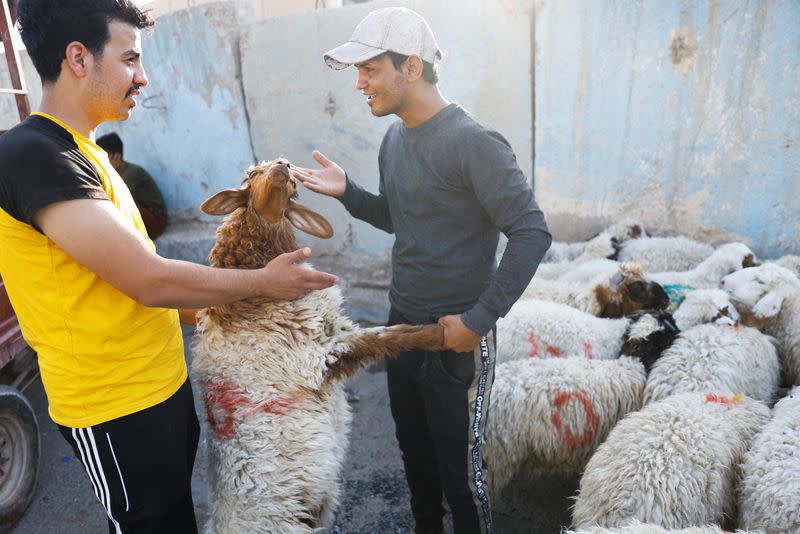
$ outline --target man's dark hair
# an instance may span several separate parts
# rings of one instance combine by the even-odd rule
[[[118,134],[112,132],[96,139],[96,144],[110,154],[118,153],[123,155],[123,143]]]
[[[100,57],[106,44],[111,39],[108,26],[111,21],[118,21],[130,24],[139,29],[151,28],[155,23],[149,13],[141,10],[130,0],[18,0],[17,13],[21,36],[30,57],[43,83],[52,83],[58,79],[67,46],[70,42],[77,41],[83,44],[93,55]]]
[[[435,84],[439,81],[438,70],[438,66],[423,60],[423,79],[430,84]],[[388,54],[396,70],[401,71],[402,64],[407,60],[409,56],[390,51],[386,54]]]

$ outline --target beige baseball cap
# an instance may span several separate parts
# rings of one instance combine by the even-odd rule
[[[352,65],[367,61],[385,52],[390,51],[409,56],[414,55],[418,56],[424,61],[432,63],[443,56],[437,44],[431,29],[423,17],[414,11],[404,7],[388,7],[373,11],[358,24],[349,41],[327,52],[324,56],[325,63],[334,70],[342,70]]]

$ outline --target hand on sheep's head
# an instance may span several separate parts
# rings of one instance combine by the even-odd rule
[[[270,224],[275,224],[287,219],[294,227],[311,235],[322,238],[330,238],[333,234],[332,226],[323,216],[296,202],[297,192],[297,183],[292,175],[291,164],[282,158],[273,161],[262,163],[247,170],[247,175],[241,188],[220,191],[202,203],[201,210],[210,215],[227,215],[239,208],[244,207],[256,213]]]
[[[470,352],[481,342],[481,336],[476,333],[467,327],[463,322],[460,315],[450,315],[439,318],[438,322],[444,329],[444,341],[445,349],[457,352]]]
[[[345,193],[346,187],[346,175],[343,169],[336,163],[328,159],[320,152],[315,150],[311,153],[314,158],[322,167],[322,169],[314,169],[298,167],[292,167],[292,172],[293,176],[302,182],[304,186],[313,191],[322,194],[334,197],[340,197]]]

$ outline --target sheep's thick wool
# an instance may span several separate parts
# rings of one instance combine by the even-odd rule
[[[203,386],[211,433],[209,438],[213,518],[218,534],[249,532],[310,532],[331,520],[340,496],[340,473],[347,448],[351,414],[341,383],[336,382],[320,390],[327,363],[333,359],[339,345],[355,326],[340,313],[341,296],[337,287],[315,292],[298,301],[282,302],[259,299],[249,301],[250,310],[228,315],[225,321],[214,321],[206,310],[200,313],[193,369]]]
[[[497,366],[492,393],[492,414],[488,421],[486,433],[486,457],[488,466],[490,489],[495,496],[502,490],[520,469],[528,473],[563,470],[574,471],[581,470],[595,449],[619,419],[629,412],[641,408],[645,376],[644,367],[638,360],[624,357],[611,361],[576,359],[531,359],[512,361]]]
[[[774,264],[767,263],[760,266],[740,270],[725,277],[722,282],[724,289],[728,292],[747,323],[776,338],[779,344],[779,352],[782,362],[786,381],[793,385],[800,385],[800,280],[792,271]]]
[[[618,527],[635,520],[675,529],[708,524],[728,525],[735,516],[737,468],[753,437],[769,419],[769,409],[761,402],[741,396],[729,397],[710,392],[679,394],[648,405],[619,422],[588,463],[581,480],[579,494],[573,510],[573,525],[579,528],[595,526]]]
[[[652,272],[677,271],[687,271],[693,269],[714,253],[714,248],[708,244],[699,242],[684,236],[676,236],[674,237],[648,237],[629,240],[622,245],[619,254],[619,261],[630,261],[638,263],[644,268]]]
[[[726,531],[715,525],[710,525],[686,528],[684,529],[666,529],[656,525],[642,523],[635,521],[628,526],[617,528],[591,527],[578,530],[569,530],[564,532],[564,534],[730,534]],[[740,530],[736,530],[734,534],[765,534],[760,532],[747,532]]]
[[[739,509],[740,525],[745,528],[762,530],[771,534],[790,534],[800,532],[800,387],[795,387],[789,394],[775,405],[772,419],[764,427],[761,433],[754,438],[751,448],[745,455],[742,467],[742,481],[739,487]]]
[[[645,389],[645,403],[660,400],[677,393],[712,391],[732,395],[740,393],[769,404],[773,401],[779,385],[781,368],[776,347],[776,341],[753,328],[714,324],[703,324],[682,332],[674,342],[655,363],[649,375]]]
[[[563,304],[534,299],[526,299],[516,303],[505,317],[498,320],[497,324],[498,338],[497,363],[524,358],[545,358],[578,357],[592,359],[616,359],[619,355],[629,323],[628,319],[605,319],[594,316]]]

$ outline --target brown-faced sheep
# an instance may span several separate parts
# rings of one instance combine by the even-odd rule
[[[415,348],[441,350],[444,333],[439,325],[407,326],[362,330],[342,314],[340,292],[336,287],[310,293],[296,301],[278,301],[267,298],[252,298],[199,311],[193,368],[202,386],[212,432],[209,439],[213,522],[218,533],[315,532],[331,520],[340,495],[340,473],[348,442],[351,414],[340,379],[386,353],[394,354]],[[229,214],[217,232],[217,240],[210,254],[211,265],[223,268],[261,268],[278,255],[298,248],[291,226],[318,237],[331,237],[332,227],[322,216],[296,202],[297,186],[284,159],[250,167],[242,187],[219,192],[203,203],[202,210],[213,215]]]

